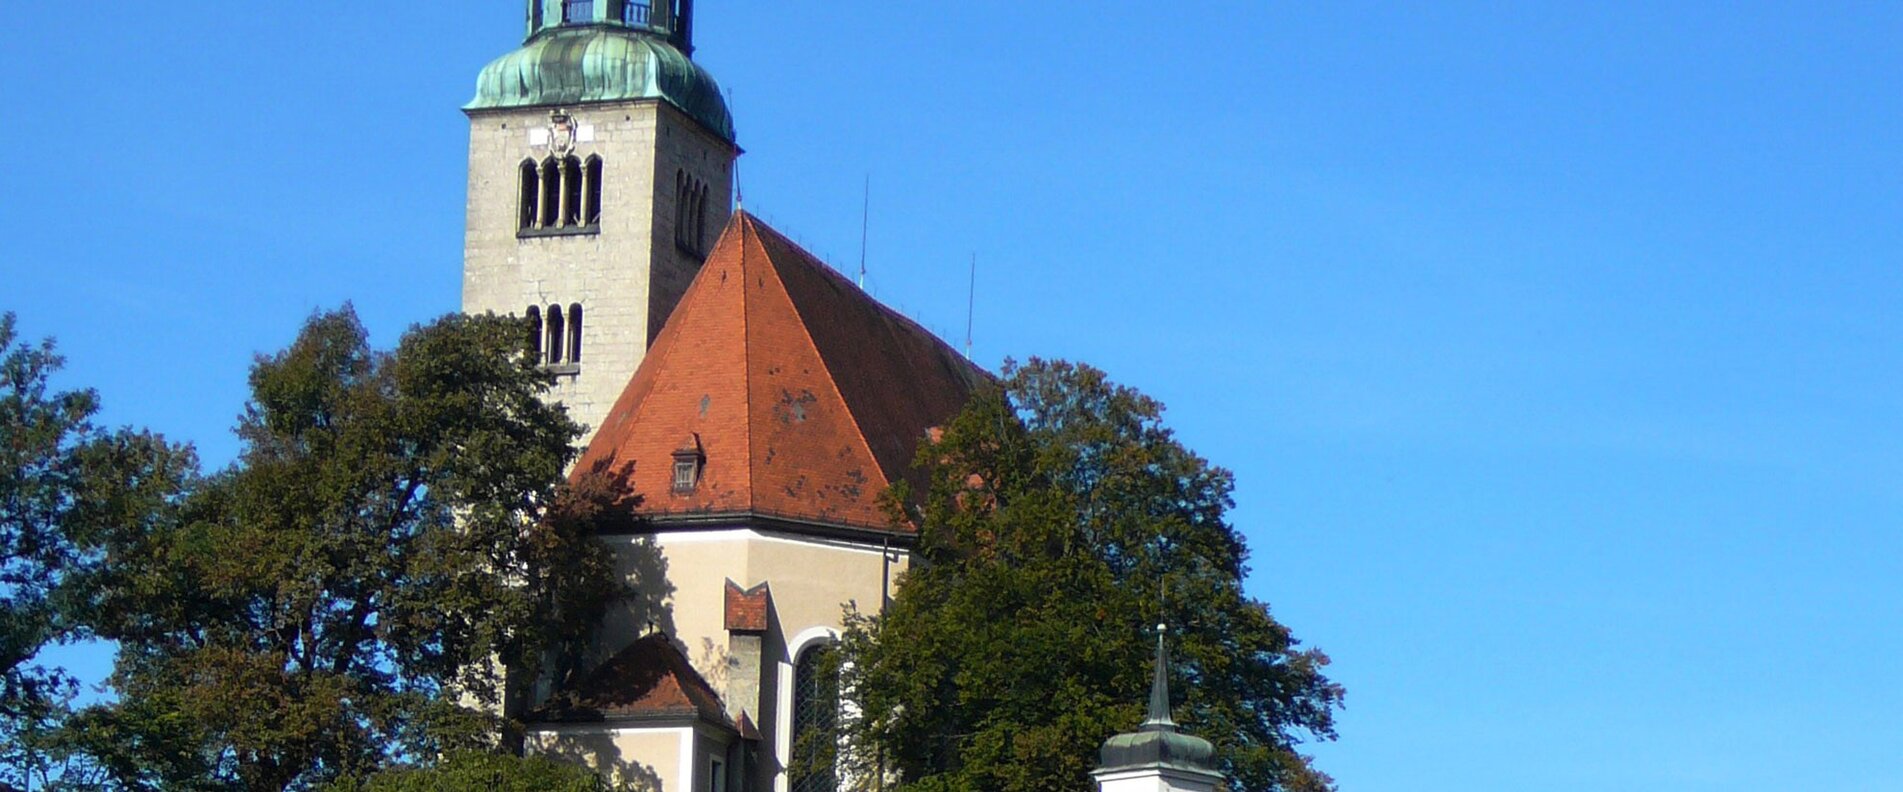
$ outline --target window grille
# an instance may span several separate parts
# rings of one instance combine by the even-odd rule
[[[828,661],[833,651],[831,645],[819,645],[803,650],[795,666],[792,721],[792,754],[789,758],[788,771],[791,792],[837,792],[838,780],[835,762],[838,746],[837,722],[839,705],[838,684]]]

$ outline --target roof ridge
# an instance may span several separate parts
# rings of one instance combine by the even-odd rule
[[[749,242],[758,247],[758,234],[752,216],[741,210],[736,215],[737,219],[740,271],[740,337],[743,350],[740,369],[741,387],[741,412],[744,421],[746,442],[744,472],[747,509],[752,510],[756,505],[756,470],[753,450],[762,439],[755,436],[760,429],[753,419],[752,380],[752,361],[753,349],[751,303],[748,280],[750,275],[748,264]],[[763,247],[760,255],[766,256]]]

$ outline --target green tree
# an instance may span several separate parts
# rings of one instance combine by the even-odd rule
[[[525,757],[476,752],[458,752],[429,767],[391,769],[380,772],[361,782],[347,779],[327,787],[325,792],[536,792],[602,792],[609,789],[594,773],[579,765],[538,757]]]
[[[70,576],[75,620],[121,646],[111,682],[120,700],[80,712],[68,733],[71,746],[94,757],[113,786],[136,789],[307,789],[343,776],[362,777],[408,760],[488,745],[499,725],[489,716],[505,691],[498,665],[528,676],[565,644],[583,636],[618,590],[607,551],[592,538],[627,494],[597,483],[570,488],[562,482],[579,430],[562,409],[540,399],[553,380],[526,355],[523,326],[507,319],[453,315],[407,333],[393,352],[374,351],[352,310],[314,315],[288,350],[257,360],[250,375],[252,397],[239,422],[240,456],[229,468],[192,480],[186,496],[154,505],[147,520],[102,524],[75,539],[91,562]]]
[[[1333,783],[1296,750],[1302,739],[1334,739],[1332,718],[1344,692],[1320,673],[1329,660],[1318,651],[1298,649],[1291,632],[1242,591],[1248,551],[1227,518],[1233,477],[1186,449],[1161,422],[1162,405],[1086,366],[1034,360],[1020,368],[1008,364],[1000,386],[981,392],[918,456],[929,481],[911,518],[922,528],[914,563],[885,614],[876,616],[851,613],[839,656],[843,687],[858,705],[848,709],[842,778],[871,781],[885,768],[908,790],[1087,790],[1102,740],[1139,725],[1146,699],[1156,622],[1170,625],[1178,721],[1214,743],[1235,789],[1327,790]],[[910,501],[902,487],[893,493],[894,505]]]
[[[49,340],[36,344],[18,343],[14,315],[0,315],[0,790],[43,785],[58,775],[62,752],[56,736],[75,682],[60,670],[35,664],[34,657],[49,644],[74,636],[58,607],[63,581],[84,559],[71,537],[101,524],[137,519],[143,501],[176,495],[181,473],[194,466],[189,451],[169,446],[153,435],[129,430],[106,432],[91,422],[98,409],[98,397],[91,390],[51,391],[50,379],[64,363]]]

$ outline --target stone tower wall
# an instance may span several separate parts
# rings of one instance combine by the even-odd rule
[[[707,186],[706,238],[699,245],[704,254],[730,217],[733,146],[663,101],[639,101],[562,107],[584,133],[573,150],[582,160],[598,154],[603,160],[602,211],[597,234],[519,236],[519,165],[526,159],[540,160],[549,155],[548,146],[533,143],[535,131],[548,129],[551,107],[472,112],[462,308],[465,313],[521,315],[531,306],[583,305],[582,359],[579,365],[558,367],[559,381],[553,394],[592,435],[629,380],[663,323],[699,268],[703,256],[683,251],[675,243],[676,173],[683,170]]]

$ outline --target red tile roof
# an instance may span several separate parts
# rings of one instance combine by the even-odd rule
[[[919,325],[878,303],[838,273],[748,213],[737,212],[614,407],[599,428],[575,470],[627,470],[632,489],[646,498],[638,510],[652,517],[750,514],[820,525],[910,532],[911,526],[893,524],[878,499],[892,482],[913,477],[912,455],[927,431],[951,418],[986,374]],[[673,471],[677,451],[705,462],[692,489],[675,491]]]
[[[588,674],[576,685],[558,693],[530,714],[529,721],[549,723],[596,722],[614,720],[673,720],[698,718],[710,724],[731,726],[718,695],[666,635],[657,633],[641,638]]]

